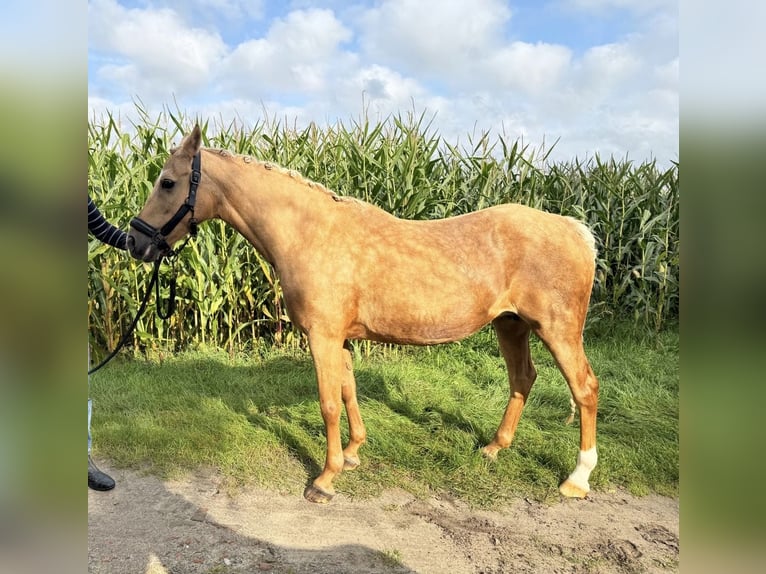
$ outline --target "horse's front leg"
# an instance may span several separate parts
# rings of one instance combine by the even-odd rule
[[[325,426],[326,436],[326,459],[323,471],[304,491],[304,497],[311,502],[326,503],[332,499],[335,493],[333,483],[334,477],[342,471],[344,464],[344,456],[341,443],[340,422],[340,413],[342,397],[342,385],[346,370],[343,352],[343,341],[311,332],[308,339],[316,373],[321,411]]]
[[[360,465],[358,449],[366,441],[366,432],[359,409],[356,391],[356,384],[353,372],[353,366],[350,343],[346,341],[343,346],[344,374],[342,385],[342,397],[347,413],[349,428],[349,443],[343,451],[344,463],[344,469],[353,469]]]

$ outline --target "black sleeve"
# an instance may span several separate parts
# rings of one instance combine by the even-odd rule
[[[88,195],[88,230],[99,240],[119,249],[127,250],[127,234],[110,223],[106,220],[90,197]]]

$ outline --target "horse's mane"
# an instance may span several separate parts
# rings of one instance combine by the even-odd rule
[[[311,188],[326,194],[335,201],[353,201],[355,198],[340,196],[322,184],[312,180],[306,177],[296,170],[283,167],[276,163],[268,161],[258,160],[249,155],[243,154],[236,154],[224,149],[208,148],[204,148],[208,151],[216,154],[224,158],[235,161],[239,160],[245,163],[264,168],[264,169],[285,175]]]

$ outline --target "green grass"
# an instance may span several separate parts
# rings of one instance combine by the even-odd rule
[[[579,424],[563,425],[569,411],[569,390],[547,351],[535,339],[532,353],[539,374],[511,448],[501,452],[496,463],[485,460],[477,450],[493,437],[508,398],[507,373],[489,328],[461,343],[427,348],[406,348],[359,344],[354,357],[361,411],[368,430],[368,443],[361,449],[362,466],[340,475],[335,484],[344,494],[356,497],[373,497],[388,487],[400,487],[419,496],[442,490],[484,508],[520,496],[543,500],[556,498],[558,484],[573,469],[578,450]],[[94,400],[94,451],[119,466],[138,468],[167,477],[202,468],[217,468],[231,490],[253,483],[298,496],[307,482],[316,476],[324,462],[325,441],[312,365],[306,352],[270,350],[233,356],[217,350],[196,350],[161,359],[116,361],[91,377],[91,395]],[[591,478],[592,489],[606,490],[619,486],[639,495],[654,492],[676,496],[678,488],[678,329],[673,329],[649,336],[627,325],[604,324],[586,332],[586,348],[601,384],[598,436],[600,461]]]
[[[401,552],[396,549],[387,549],[379,552],[379,554],[384,564],[391,567],[400,566],[402,565],[402,559]]]

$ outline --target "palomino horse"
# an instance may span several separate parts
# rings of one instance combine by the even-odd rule
[[[201,149],[201,132],[197,125],[167,159],[146,205],[132,222],[128,243],[131,256],[144,261],[155,261],[202,221],[218,217],[235,228],[270,262],[279,276],[289,317],[307,336],[314,364],[327,443],[324,469],[303,494],[312,502],[328,502],[334,496],[333,479],[343,470],[360,465],[358,451],[367,436],[358,405],[349,342],[352,338],[407,344],[428,345],[461,340],[492,321],[509,372],[510,399],[495,437],[481,452],[493,460],[512,440],[525,402],[537,375],[528,350],[531,331],[550,349],[581,413],[580,450],[574,471],[559,488],[566,497],[584,497],[589,491],[589,477],[596,464],[596,424],[598,383],[584,352],[582,334],[595,272],[595,242],[587,228],[576,220],[514,204],[501,205],[452,218],[430,221],[403,221],[368,203],[339,196],[291,171],[221,150]],[[349,426],[349,443],[342,448],[340,427],[341,401],[345,405]]]

